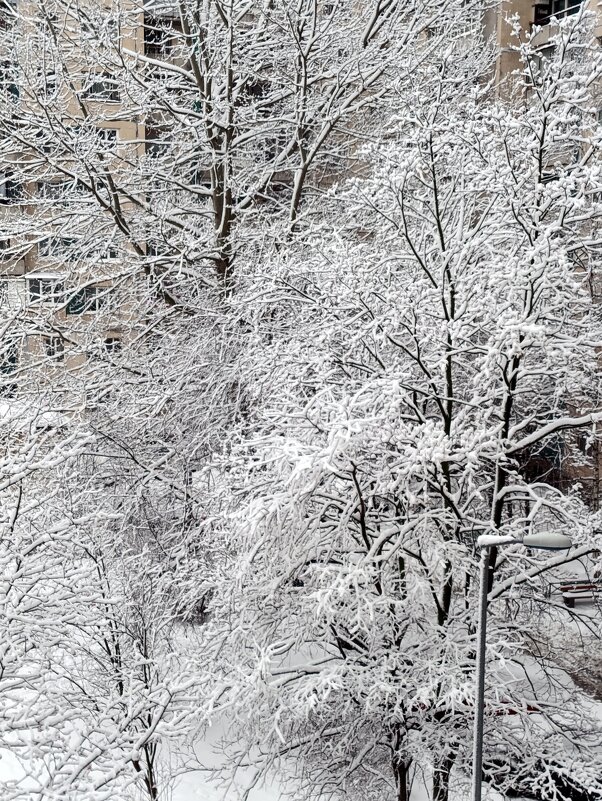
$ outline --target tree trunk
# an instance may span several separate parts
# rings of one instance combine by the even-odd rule
[[[154,768],[154,757],[156,749],[145,743],[144,750],[144,757],[145,755],[144,765],[138,760],[133,760],[132,765],[137,772],[142,774],[143,783],[148,797],[149,801],[158,801],[159,797],[159,790]]]
[[[433,801],[448,801],[449,793],[449,781],[450,775],[454,762],[454,754],[449,754],[440,759],[436,759],[434,763],[433,782]]]
[[[396,786],[396,792],[395,801],[408,801],[409,797],[407,783],[408,771],[410,764],[410,762],[395,756],[393,758],[393,770]]]

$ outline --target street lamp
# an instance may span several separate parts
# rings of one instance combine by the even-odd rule
[[[476,676],[476,692],[473,747],[473,774],[472,801],[481,801],[482,783],[485,669],[486,634],[488,599],[488,574],[490,562],[490,549],[497,546],[517,542],[529,548],[548,550],[568,550],[572,545],[570,538],[563,534],[551,532],[526,534],[521,540],[510,536],[486,535],[479,536],[476,544],[481,550],[478,629],[477,633]]]

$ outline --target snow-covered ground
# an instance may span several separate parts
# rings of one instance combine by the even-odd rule
[[[240,773],[237,783],[230,786],[219,785],[211,779],[207,771],[201,770],[191,770],[174,781],[171,801],[240,801],[242,793],[251,777],[250,773]],[[194,757],[198,764],[208,767],[215,767],[222,761],[219,752],[218,743],[225,731],[219,726],[212,726],[209,730],[205,739],[194,746]],[[248,801],[278,801],[282,794],[280,786],[276,782],[271,785],[254,787],[249,794]]]
[[[240,801],[240,790],[234,787],[230,789],[218,788],[199,772],[193,772],[181,778],[173,789],[172,801]],[[278,801],[281,797],[281,790],[276,784],[270,787],[254,788],[249,795],[249,801]]]
[[[237,782],[225,787],[211,779],[209,769],[218,765],[223,757],[220,753],[219,743],[226,731],[223,724],[211,727],[206,737],[194,745],[191,764],[202,766],[208,769],[191,769],[181,773],[176,770],[171,781],[165,782],[164,776],[161,784],[166,790],[162,801],[240,801],[252,777],[250,773],[239,772]],[[577,607],[581,617],[572,617],[567,626],[567,634],[572,633],[585,637],[600,626],[600,612],[597,604],[580,602]],[[295,794],[293,787],[286,794],[282,785],[275,779],[253,787],[248,794],[249,801],[305,801],[304,796]],[[15,756],[5,749],[0,749],[0,781],[13,780],[27,786],[26,773]],[[536,663],[526,656],[524,663],[524,675],[512,677],[516,681],[524,681],[526,675],[534,693],[541,683],[544,692],[550,673],[541,676]],[[410,801],[431,801],[430,792],[422,774],[417,773],[412,783]],[[455,789],[450,795],[450,801],[467,801],[469,794],[469,779],[463,775],[458,783],[463,789]],[[588,565],[577,563],[565,572],[576,577],[588,575]],[[566,686],[568,691],[573,680],[561,670],[553,671],[560,687]],[[483,789],[483,801],[502,801],[502,796],[485,785]],[[591,700],[591,715],[602,719],[602,703]],[[561,604],[561,598],[557,588],[554,589],[554,600]]]

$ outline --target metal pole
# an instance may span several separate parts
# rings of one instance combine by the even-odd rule
[[[481,801],[482,783],[484,707],[485,670],[488,585],[488,572],[490,557],[490,546],[483,546],[481,553],[479,599],[479,612],[477,634],[476,673],[476,687],[473,748],[473,774],[472,801]]]

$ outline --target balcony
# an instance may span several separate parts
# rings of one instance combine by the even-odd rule
[[[535,5],[535,13],[534,22],[538,25],[545,25],[549,23],[552,18],[560,19],[577,13],[583,4],[584,0],[543,0],[539,0]]]

